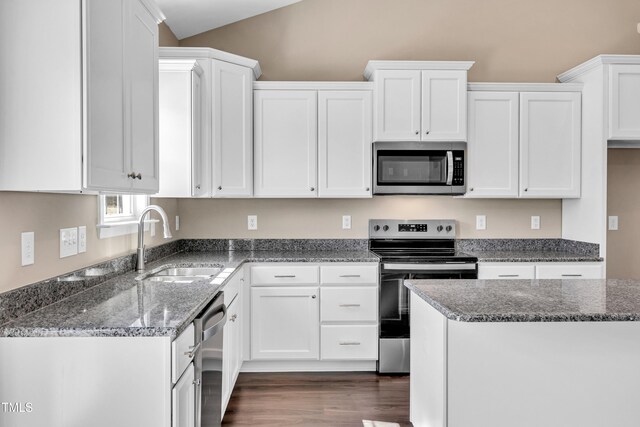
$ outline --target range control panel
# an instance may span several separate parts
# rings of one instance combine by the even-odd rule
[[[431,238],[444,239],[454,239],[456,234],[456,220],[381,220],[371,219],[369,222],[369,237],[372,239],[380,238],[385,239],[397,238],[410,239],[427,239]]]

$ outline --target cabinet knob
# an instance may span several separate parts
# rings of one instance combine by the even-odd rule
[[[312,187],[311,186],[310,191],[314,192],[312,191],[315,191],[315,189],[316,188]]]
[[[468,190],[473,191],[474,191],[474,188],[471,188]]]
[[[528,190],[528,188],[525,188],[524,191],[527,192]]]
[[[231,316],[230,320],[231,322],[235,322],[235,321],[237,318],[237,314],[235,314]]]
[[[142,176],[139,172],[136,177],[138,179],[142,180]]]
[[[316,295],[312,295],[312,299],[316,299]]]
[[[220,186],[219,185],[218,190],[222,190],[222,186]]]
[[[418,135],[419,135],[419,131],[416,131],[415,134]]]
[[[427,134],[427,135],[431,132],[427,130],[426,132],[425,130],[425,134]]]
[[[201,384],[201,380],[199,379],[195,379],[192,383],[193,385],[200,386]]]
[[[196,187],[195,188],[199,190],[200,188],[201,190],[201,186],[200,185],[196,185]]]
[[[131,172],[133,173],[129,173],[127,176],[128,178],[135,179],[136,177],[135,172]]]
[[[368,191],[366,192],[370,191],[370,188],[369,187],[366,187],[365,191]]]

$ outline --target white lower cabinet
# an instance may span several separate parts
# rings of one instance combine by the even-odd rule
[[[194,366],[192,362],[172,390],[172,427],[195,427],[196,397],[194,379]]]
[[[321,360],[362,360],[366,359],[373,360],[377,360],[378,354],[378,327],[375,323],[371,325],[321,325]]]
[[[287,359],[294,359],[317,360],[319,356],[319,290],[317,286],[302,287],[296,286],[286,287],[263,287],[251,289],[251,355],[253,360],[262,359],[280,360]]]
[[[230,398],[242,364],[242,334],[244,318],[243,315],[243,291],[242,286],[244,281],[242,271],[238,271],[233,275],[223,289],[225,304],[227,307],[227,322],[224,327],[224,337],[222,379],[222,407],[221,414],[224,416]]]
[[[478,263],[478,279],[482,280],[505,279],[601,279],[605,277],[604,267],[602,263],[596,262],[592,262],[560,263],[556,262],[550,263],[505,263],[498,262],[494,263]]]

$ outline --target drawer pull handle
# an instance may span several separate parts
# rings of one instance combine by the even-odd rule
[[[358,274],[347,274],[345,275],[341,275],[338,277],[345,278],[358,278],[362,276]]]
[[[297,276],[295,275],[276,275],[273,277],[278,278],[294,278]]]
[[[520,275],[516,274],[502,274],[498,275],[498,277],[520,277]]]
[[[361,343],[359,342],[340,342],[339,345],[344,346],[352,346],[361,345]]]
[[[196,355],[195,354],[200,346],[200,343],[196,344],[198,345],[193,346],[189,346],[189,351],[185,352],[184,351],[184,355],[190,357],[188,358],[192,358]]]
[[[562,277],[582,277],[582,274],[562,274]]]
[[[230,320],[231,322],[235,322],[235,321],[237,318],[237,314],[235,314],[231,316]]]
[[[358,304],[340,304],[339,307],[359,307],[362,305]]]

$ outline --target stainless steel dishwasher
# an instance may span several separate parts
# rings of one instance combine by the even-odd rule
[[[227,319],[227,309],[224,303],[224,295],[221,291],[194,321],[196,336],[195,374],[196,394],[196,427],[217,427],[221,425],[222,381],[223,341],[223,332]]]

